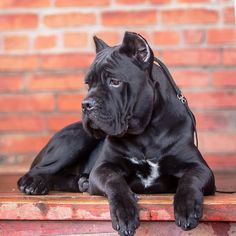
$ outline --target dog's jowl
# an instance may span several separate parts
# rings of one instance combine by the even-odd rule
[[[59,131],[41,151],[35,159],[29,172],[18,181],[18,186],[21,191],[27,194],[46,194],[51,190],[82,192],[86,191],[93,195],[106,195],[109,202],[113,228],[118,231],[120,235],[134,235],[139,225],[138,208],[135,193],[174,193],[174,211],[176,224],[184,230],[188,230],[196,227],[202,215],[203,195],[214,194],[215,188],[213,175],[194,143],[194,122],[190,112],[182,102],[176,97],[176,93],[162,66],[154,65],[154,58],[152,50],[144,38],[136,33],[126,32],[122,44],[118,46],[111,47],[101,40],[94,37],[96,48],[96,56],[86,76],[85,81],[88,86],[88,93],[82,104],[83,116],[83,121],[72,124]]]

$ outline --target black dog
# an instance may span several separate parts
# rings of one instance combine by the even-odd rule
[[[215,194],[214,176],[195,145],[193,136],[194,126],[192,119],[186,107],[177,97],[172,85],[161,67],[155,64],[153,53],[146,40],[136,33],[126,32],[121,46],[110,47],[101,40],[95,37],[96,51],[96,57],[86,77],[85,81],[89,87],[88,94],[82,104],[83,112],[83,126],[80,122],[72,124],[58,132],[41,151],[35,159],[29,172],[18,181],[18,186],[21,191],[27,194],[46,194],[51,190],[76,191],[87,191],[93,195],[106,195],[109,202],[113,228],[118,231],[120,235],[134,235],[135,231],[139,225],[137,204],[134,193],[176,193],[174,197],[174,212],[177,225],[186,230],[196,227],[202,214],[203,195]]]

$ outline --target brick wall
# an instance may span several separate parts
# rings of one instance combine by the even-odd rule
[[[83,76],[94,55],[92,36],[96,34],[112,45],[121,42],[124,30],[137,31],[147,38],[156,55],[162,59],[168,66],[189,100],[190,107],[194,110],[197,118],[200,142],[200,148],[208,161],[214,169],[226,167],[236,169],[236,35],[234,17],[233,1],[226,0],[57,0],[0,0],[0,161],[2,169],[6,171],[20,171],[25,168],[53,133],[67,124],[77,120],[81,118],[80,103],[86,91],[83,82]],[[11,163],[13,167],[7,168]]]

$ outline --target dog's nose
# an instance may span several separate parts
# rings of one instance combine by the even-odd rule
[[[89,111],[93,109],[94,109],[94,101],[90,99],[86,100],[85,99],[82,103],[82,109],[85,113],[85,111]]]

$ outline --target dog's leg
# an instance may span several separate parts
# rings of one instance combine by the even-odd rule
[[[69,174],[57,174],[52,176],[51,181],[51,188],[49,189],[56,191],[77,192],[86,192],[88,189],[88,178],[89,178],[88,174],[82,174],[76,175],[68,173]]]
[[[174,209],[176,224],[184,230],[189,230],[196,227],[199,221],[202,216],[203,200],[204,195],[214,194],[215,190],[214,178],[213,174],[209,168],[205,164],[201,163],[193,163],[187,169],[186,165],[186,171],[180,179],[176,193],[174,197]]]
[[[89,178],[89,193],[95,195],[93,194],[102,195],[106,195],[108,199],[110,207],[110,212],[112,221],[112,225],[115,230],[117,230],[120,235],[125,236],[130,236],[135,234],[135,230],[138,228],[139,224],[137,202],[137,200],[134,194],[129,187],[123,175],[123,171],[115,164],[109,163],[103,163],[92,171]]]
[[[55,178],[51,178],[56,174],[60,175],[59,174],[60,171],[72,165],[77,165],[81,163],[85,158],[87,158],[99,141],[95,139],[88,136],[83,129],[82,124],[78,122],[68,126],[56,133],[48,143],[41,151],[37,156],[32,164],[30,171],[20,178],[18,182],[18,188],[23,192],[27,194],[47,194],[50,189],[55,185]],[[54,184],[51,182],[54,181]],[[66,181],[70,181],[69,179]]]

